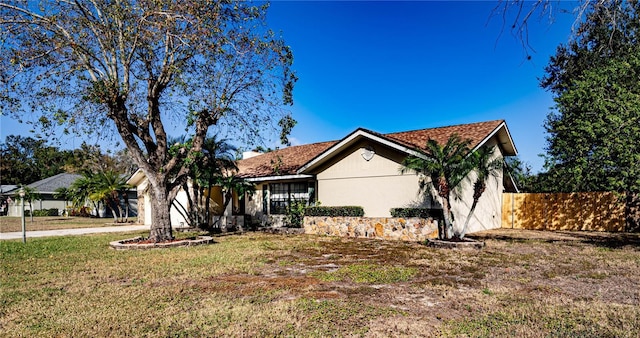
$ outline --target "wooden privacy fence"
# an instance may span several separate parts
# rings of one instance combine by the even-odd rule
[[[507,228],[537,230],[574,230],[597,231],[608,231],[612,232],[625,231],[628,210],[625,196],[612,192],[587,192],[583,193],[504,193],[502,208],[502,228]]]

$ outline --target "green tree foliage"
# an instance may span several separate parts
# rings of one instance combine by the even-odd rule
[[[127,192],[131,187],[126,184],[126,176],[111,170],[95,172],[88,170],[82,171],[82,176],[72,183],[69,189],[58,191],[60,198],[65,197],[65,200],[70,200],[75,208],[81,208],[88,202],[92,203],[95,211],[95,215],[99,216],[99,210],[102,205],[110,209],[115,223],[120,222],[126,222],[128,218],[129,205]]]
[[[203,155],[200,159],[197,172],[201,173],[197,179],[202,187],[210,189],[215,185],[226,182],[225,177],[231,177],[230,181],[234,181],[233,176],[237,169],[234,156],[237,149],[229,143],[227,139],[218,140],[215,136],[206,139],[203,145]],[[211,222],[210,198],[206,198],[205,207],[205,221],[208,226]],[[225,208],[231,198],[233,187],[228,187],[227,192],[225,196],[224,206]]]
[[[93,208],[96,212],[96,216],[98,216],[98,211],[97,213],[99,207],[95,201],[91,201],[89,197],[93,190],[95,179],[95,174],[91,171],[86,170],[82,172],[82,176],[74,181],[69,188],[71,197],[72,206],[75,208],[83,208],[89,200],[93,204]]]
[[[127,221],[128,213],[128,201],[126,197],[127,190],[131,188],[126,183],[126,178],[120,174],[111,170],[100,172],[91,175],[90,189],[88,196],[89,200],[100,202],[110,209],[114,219],[114,223]],[[125,199],[124,204],[126,207],[127,215],[123,210],[123,202],[121,198]]]
[[[45,140],[13,135],[9,135],[5,138],[5,142],[0,144],[0,154],[2,159],[0,163],[0,183],[5,184],[29,184],[64,172],[73,173],[80,173],[87,170],[94,171],[102,171],[111,170],[129,175],[133,174],[136,168],[133,164],[125,149],[118,151],[111,155],[102,151],[100,146],[82,143],[79,149],[63,150],[51,145]]]
[[[79,148],[69,151],[70,156],[65,163],[64,171],[71,173],[81,173],[88,170],[96,172],[109,170],[121,173],[125,175],[132,175],[137,170],[137,166],[133,162],[126,149],[122,149],[112,153],[111,150],[103,151],[100,145],[91,145],[83,142]]]
[[[547,172],[542,172],[534,174],[532,171],[531,165],[523,161],[517,156],[512,156],[504,158],[504,170],[513,180],[519,192],[528,193],[553,192],[557,190],[557,188],[551,185],[551,181],[547,178],[550,174]]]
[[[169,214],[171,203],[191,172],[190,163],[198,157],[210,126],[220,125],[236,132],[235,137],[252,145],[262,141],[263,131],[276,131],[279,120],[285,119],[281,127],[287,128],[291,125],[283,106],[292,103],[292,91],[296,78],[291,69],[293,58],[290,48],[274,33],[266,27],[266,4],[257,6],[245,1],[172,1],[168,0],[148,1],[125,0],[116,2],[88,1],[50,1],[33,4],[29,2],[0,2],[0,40],[4,44],[0,57],[0,106],[18,118],[27,112],[39,114],[43,127],[65,126],[69,131],[78,129],[96,134],[116,129],[133,159],[149,180],[152,222],[150,240],[161,241],[173,238]],[[185,121],[193,143],[188,147],[171,151],[166,128],[175,121]]]
[[[640,4],[636,1],[610,1],[604,6],[593,7],[571,41],[558,47],[557,51],[546,68],[546,75],[541,81],[541,86],[553,93],[555,102],[555,110],[548,115],[545,126],[548,133],[547,142],[546,172],[541,177],[545,189],[557,191],[636,191],[640,190],[640,80]]]
[[[228,139],[218,139],[215,135],[204,140],[201,153],[193,162],[184,165],[191,166],[189,180],[183,184],[183,188],[187,196],[187,208],[174,200],[174,204],[190,226],[197,227],[207,230],[216,230],[221,227],[221,216],[214,220],[211,211],[211,198],[207,195],[213,187],[220,187],[224,203],[218,207],[225,210],[232,200],[234,191],[242,199],[246,193],[252,193],[255,189],[254,185],[235,176],[237,169],[235,157],[237,148],[230,144]],[[188,148],[193,144],[185,135],[172,140],[177,149]]]
[[[73,192],[70,188],[64,187],[58,187],[54,192],[53,197],[56,199],[63,200],[65,204],[65,209],[63,212],[63,214],[68,216],[67,212],[68,212],[67,208],[68,204],[68,202],[72,200],[73,198]]]
[[[467,176],[474,167],[474,162],[471,157],[467,156],[470,150],[469,146],[470,140],[463,140],[456,134],[452,134],[445,144],[441,145],[433,139],[429,139],[426,144],[425,150],[421,152],[420,156],[409,156],[403,162],[402,172],[410,171],[414,171],[425,176],[420,182],[420,189],[426,193],[433,195],[432,188],[442,204],[444,217],[444,227],[439,227],[438,231],[440,239],[447,239],[452,235],[456,237],[460,237],[460,233],[454,233],[454,217],[451,208],[450,198],[452,190],[456,188]]]
[[[68,152],[64,152],[55,147],[47,145],[45,140],[40,140],[29,137],[25,137],[12,135],[8,135],[4,143],[0,144],[0,173],[0,182],[3,184],[29,184],[42,179],[64,172],[64,166],[70,156]]]

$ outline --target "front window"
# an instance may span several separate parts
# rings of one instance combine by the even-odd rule
[[[313,182],[297,182],[295,183],[273,183],[269,185],[270,195],[269,202],[271,214],[285,214],[288,206],[297,201],[307,205],[314,202],[314,186]]]

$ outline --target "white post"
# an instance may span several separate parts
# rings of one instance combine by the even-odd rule
[[[25,193],[24,188],[21,188],[19,195],[21,198],[21,217],[22,235],[22,239],[23,243],[26,243],[26,225],[25,218],[24,199]]]

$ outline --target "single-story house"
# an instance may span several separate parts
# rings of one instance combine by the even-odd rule
[[[457,134],[463,139],[469,139],[473,150],[486,146],[496,146],[496,157],[515,156],[517,152],[505,120],[492,121],[384,134],[362,128],[357,129],[340,140],[288,147],[266,153],[246,152],[238,163],[238,176],[255,184],[255,193],[245,197],[239,208],[242,214],[250,216],[251,223],[281,225],[287,206],[294,201],[302,201],[308,204],[319,203],[324,206],[362,206],[366,217],[390,217],[390,208],[409,207],[441,208],[437,202],[420,192],[418,174],[411,172],[401,172],[403,159],[424,148],[429,138],[444,144],[452,134]],[[502,192],[515,190],[515,186],[509,176],[500,174],[496,177],[491,177],[486,190],[480,200],[470,224],[470,232],[501,227]],[[463,219],[471,208],[473,185],[471,172],[470,179],[462,184],[459,197],[451,199],[455,219]],[[139,185],[145,181],[142,176],[137,179]]]
[[[55,191],[59,188],[69,188],[77,179],[82,177],[81,175],[68,173],[61,173],[26,185],[40,194],[41,199],[31,202],[32,210],[58,209],[61,214],[69,202],[54,198]],[[19,193],[19,186],[13,186],[13,188],[6,191],[2,191],[2,197],[12,202],[8,204],[8,216],[20,216],[21,209],[20,198],[15,196]],[[137,212],[137,195],[135,191],[129,191],[130,216],[136,216]],[[106,217],[110,217],[110,212],[107,208],[102,216]],[[25,202],[25,210],[30,210],[29,202]]]
[[[40,194],[41,199],[31,203],[33,210],[58,209],[61,213],[65,208],[65,201],[53,197],[56,189],[63,187],[67,188],[77,179],[82,175],[65,173],[61,173],[26,185]],[[19,191],[19,187],[15,186],[12,190],[4,191],[3,195],[11,199],[12,203],[9,204],[9,209],[8,216],[20,216],[21,207],[19,197],[16,197]],[[25,211],[30,209],[29,203],[25,201]]]

